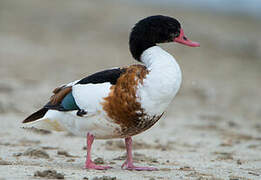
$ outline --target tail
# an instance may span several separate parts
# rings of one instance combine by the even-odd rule
[[[36,112],[32,114],[23,121],[22,123],[27,123],[35,121],[43,117],[44,117],[44,116],[48,110],[47,108],[43,108],[41,109]]]

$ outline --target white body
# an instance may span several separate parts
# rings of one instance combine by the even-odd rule
[[[76,111],[64,112],[53,110],[48,111],[43,118],[28,124],[35,127],[52,130],[61,131],[67,130],[77,135],[85,136],[88,131],[97,138],[116,138],[120,135],[115,133],[116,128],[120,129],[119,125],[114,123],[107,115],[103,109],[101,104],[109,94],[111,85],[110,83],[94,84],[75,84],[76,81],[69,84],[73,86],[72,93],[79,108],[86,110],[88,113],[83,118],[76,115]],[[138,85],[137,94],[138,100],[141,104],[142,107],[148,115],[159,115],[164,112],[180,88],[182,77],[180,68],[175,59],[168,53],[159,47],[156,46],[149,48],[142,53],[141,59],[149,71],[142,83]]]

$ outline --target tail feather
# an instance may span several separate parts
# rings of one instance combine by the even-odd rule
[[[48,110],[47,108],[43,108],[41,109],[36,112],[32,114],[23,121],[22,123],[25,123],[32,122],[41,118],[44,117],[44,116]]]

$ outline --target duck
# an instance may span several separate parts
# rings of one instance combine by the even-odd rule
[[[177,19],[168,16],[160,15],[153,15],[140,20],[135,24],[130,33],[129,40],[129,49],[134,59],[140,63],[122,67],[109,69],[94,73],[84,78],[58,87],[54,89],[49,101],[39,110],[24,119],[22,123],[27,126],[42,129],[58,131],[68,131],[76,135],[87,137],[87,154],[85,164],[85,169],[105,170],[111,168],[110,166],[101,166],[94,163],[91,158],[91,152],[94,139],[106,139],[121,138],[125,139],[126,151],[126,159],[121,168],[126,170],[149,171],[159,170],[153,167],[143,167],[134,165],[132,153],[132,136],[142,133],[153,126],[163,115],[180,88],[182,80],[182,73],[179,65],[173,56],[157,45],[163,43],[175,42],[192,47],[200,47],[199,43],[189,40],[185,35],[180,23]]]

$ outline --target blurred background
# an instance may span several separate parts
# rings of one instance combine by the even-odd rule
[[[0,110],[1,124],[0,141],[17,141],[17,136],[29,138],[27,133],[19,129],[20,123],[25,117],[39,108],[49,99],[52,90],[59,85],[82,78],[90,74],[103,69],[135,63],[128,49],[128,38],[130,30],[137,21],[147,16],[159,14],[175,17],[180,21],[188,38],[201,44],[201,48],[191,48],[172,43],[159,45],[175,57],[180,65],[183,73],[183,83],[180,91],[175,100],[169,108],[165,118],[151,131],[145,133],[144,137],[157,133],[164,134],[172,140],[180,144],[189,143],[204,155],[206,153],[200,148],[207,149],[225,148],[221,145],[228,143],[225,150],[235,152],[235,161],[241,158],[256,157],[261,149],[260,133],[261,129],[261,90],[261,1],[257,0],[160,0],[138,0],[134,1],[122,0],[102,0],[98,1],[86,0],[0,0]],[[254,171],[261,169],[260,161],[252,161],[247,159],[246,168],[252,167]],[[7,152],[11,150],[9,146],[2,146],[3,152],[2,156],[9,157]],[[256,178],[247,171],[240,174],[244,177]],[[225,170],[219,176],[228,177]],[[186,153],[188,146],[180,147]],[[240,167],[230,168],[233,173]],[[244,156],[251,150],[252,156]],[[58,138],[63,135],[53,135]],[[183,136],[189,137],[184,141]],[[35,136],[41,140],[42,136]],[[192,155],[191,162],[195,161]],[[210,158],[205,161],[211,161],[211,153]]]

